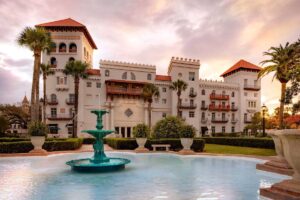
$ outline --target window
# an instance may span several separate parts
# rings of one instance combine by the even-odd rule
[[[231,97],[234,97],[235,96],[235,92],[232,92],[231,95]]]
[[[215,113],[212,113],[212,120],[215,120]]]
[[[193,106],[194,104],[194,100],[192,99],[190,99],[190,106]]]
[[[235,121],[235,113],[232,113],[231,119],[233,120],[231,121]]]
[[[51,52],[56,52],[56,46],[57,48],[56,43],[53,43],[53,45],[51,49]]]
[[[67,77],[57,77],[57,85],[66,85],[67,83]]]
[[[215,127],[216,126],[212,126],[211,129],[212,133],[215,133],[216,132]]]
[[[247,96],[249,94],[246,92],[244,92],[244,96]]]
[[[59,52],[66,52],[66,44],[64,43],[60,43],[59,48]]]
[[[57,109],[55,108],[51,108],[51,117],[56,117],[57,115]]]
[[[244,79],[244,86],[247,86],[248,80],[249,79]]]
[[[156,97],[155,99],[155,103],[159,103],[159,98]]]
[[[204,88],[201,92],[202,95],[205,95],[205,91]]]
[[[57,98],[56,94],[51,94],[51,102],[57,102]]]
[[[225,102],[222,102],[222,106],[224,109],[225,105]]]
[[[58,132],[58,124],[50,124],[48,125],[50,134],[57,134]]]
[[[75,58],[74,57],[70,57],[69,60],[69,62],[74,62],[75,60]]]
[[[75,101],[75,94],[69,94],[69,101],[72,103],[76,102]]]
[[[205,118],[205,112],[202,112],[201,115],[201,119],[204,120]]]
[[[214,89],[212,92],[212,95],[216,95],[214,94],[216,93]]]
[[[167,100],[166,99],[162,99],[162,103],[165,104],[166,104]]]
[[[195,81],[195,72],[189,72],[189,80],[191,81]]]
[[[136,78],[135,74],[131,72],[131,80],[136,80]]]
[[[225,133],[226,131],[226,130],[225,126],[222,126],[222,133]]]
[[[50,59],[50,63],[51,67],[56,68],[57,66],[57,61],[55,57],[51,57]]]
[[[110,76],[110,74],[109,70],[105,70],[105,76],[108,77]]]
[[[189,117],[192,118],[194,118],[195,114],[195,112],[194,111],[190,111],[189,113]]]
[[[234,133],[235,133],[235,127],[233,127],[235,126],[231,127],[231,132]]]
[[[232,102],[231,104],[231,108],[234,109],[235,107],[235,102]]]
[[[165,88],[164,86],[162,89],[163,92],[166,92],[167,90],[166,86]]]
[[[101,83],[99,82],[97,82],[96,85],[97,88],[101,88]]]
[[[254,86],[257,86],[257,80],[254,80]]]
[[[152,75],[151,74],[147,74],[147,80],[151,80],[152,79]]]
[[[226,117],[226,113],[222,113],[222,121],[223,121],[227,120],[225,119]]]
[[[247,121],[247,113],[244,113],[244,121]]]
[[[75,43],[71,43],[69,46],[69,52],[74,53],[78,52],[77,51],[77,47]]]
[[[127,72],[124,72],[122,75],[122,79],[126,80],[127,78]]]
[[[86,86],[88,87],[92,87],[92,82],[86,82]]]
[[[194,88],[192,86],[190,89],[190,94],[194,94]]]
[[[162,117],[165,118],[166,117],[166,113],[162,113]]]
[[[201,107],[204,108],[205,108],[205,101],[203,99],[201,102]]]
[[[225,91],[222,91],[222,94],[223,96],[227,94],[226,93]]]
[[[68,124],[68,134],[73,134],[73,124]]]

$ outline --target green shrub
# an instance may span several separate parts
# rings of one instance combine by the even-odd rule
[[[33,146],[30,141],[20,141],[18,142],[1,142],[0,145],[0,153],[26,153],[32,150],[33,148]]]
[[[180,129],[180,137],[183,138],[193,138],[195,136],[196,130],[192,125],[183,125]]]
[[[143,124],[138,124],[134,127],[133,128],[133,133],[134,137],[139,138],[147,138],[150,134],[150,129],[146,124],[142,123]]]
[[[28,128],[28,131],[29,135],[34,136],[46,136],[48,132],[48,128],[47,125],[42,122],[38,121],[35,121],[31,122]]]
[[[238,137],[242,134],[239,132],[234,132],[232,133],[212,133],[212,136],[215,137]]]
[[[133,150],[137,148],[138,146],[135,139],[129,138],[105,138],[106,141],[109,146],[115,149],[122,150]],[[164,139],[148,139],[145,146],[149,149],[152,150],[152,144],[169,144],[171,145],[170,149],[175,151],[179,151],[183,148],[181,144],[180,139],[176,138],[166,138]],[[202,139],[194,139],[194,140],[193,144],[191,148],[195,151],[199,152],[203,151],[205,145],[205,141]]]
[[[10,137],[12,138],[8,137],[2,137],[4,138],[0,138],[0,142],[13,142],[26,141],[30,141],[30,139],[28,138],[16,138]]]
[[[95,142],[95,138],[82,138],[83,140],[83,144],[93,144]]]
[[[153,132],[153,138],[179,138],[180,134],[180,129],[184,124],[184,122],[180,118],[173,116],[168,116],[163,119],[157,122],[154,127]]]
[[[245,138],[227,137],[204,137],[206,138],[201,138],[205,140],[205,143],[210,144],[230,145],[233,146],[250,147],[263,148],[274,149],[274,143],[272,139],[266,138]]]

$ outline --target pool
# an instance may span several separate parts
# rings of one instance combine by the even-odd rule
[[[125,170],[111,173],[100,174],[84,173],[78,173],[70,170],[70,167],[64,163],[69,160],[90,157],[92,153],[68,154],[54,155],[46,157],[29,157],[7,158],[0,158],[0,199],[7,200],[76,200],[88,200],[92,199],[107,200],[215,200],[219,199],[230,200],[239,199],[248,200],[260,199],[259,194],[259,187],[267,187],[288,177],[284,176],[261,172],[255,169],[255,165],[262,161],[255,159],[251,159],[232,157],[192,156],[182,156],[171,154],[145,154],[123,153],[112,152],[114,153],[107,153],[108,156],[126,158],[130,159],[131,163],[127,165]]]

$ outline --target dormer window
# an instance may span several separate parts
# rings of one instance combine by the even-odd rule
[[[191,81],[195,81],[195,72],[189,72],[189,80]]]
[[[105,70],[105,76],[108,77],[110,76],[110,74],[109,70]]]
[[[78,52],[77,51],[77,47],[75,43],[71,43],[69,46],[69,52],[74,53]]]
[[[124,72],[122,75],[122,79],[126,80],[127,78],[127,72]]]
[[[151,80],[152,79],[152,75],[151,74],[147,74],[147,80]]]
[[[66,52],[66,44],[64,43],[60,43],[59,48],[59,52]]]
[[[136,80],[135,74],[131,72],[131,80]]]

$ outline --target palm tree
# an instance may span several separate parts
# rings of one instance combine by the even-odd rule
[[[185,81],[179,79],[176,81],[172,82],[172,86],[171,84],[170,89],[175,90],[173,91],[177,91],[177,117],[180,117],[180,108],[179,110],[180,104],[180,98],[182,91],[185,91],[187,89],[188,85]]]
[[[51,70],[51,65],[47,64],[41,64],[40,69],[41,69],[41,73],[43,78],[43,122],[46,123],[46,105],[47,101],[46,90],[46,84],[47,76],[55,74],[55,72],[52,68]]]
[[[142,95],[146,102],[147,100],[148,104],[148,124],[151,130],[151,106],[153,101],[153,97],[159,97],[160,93],[159,95],[159,88],[153,84],[151,83],[147,83],[149,84],[144,85],[142,92]]]
[[[35,121],[39,120],[39,78],[41,58],[41,52],[46,50],[49,52],[51,48],[52,48],[54,43],[53,43],[49,32],[47,32],[44,28],[38,27],[36,28],[26,27],[20,34],[18,38],[17,39],[18,44],[22,46],[28,47],[33,53],[34,58],[33,75],[32,83],[31,96],[31,121]]]
[[[262,61],[261,64],[271,63],[272,64],[266,67],[265,67],[259,72],[258,77],[259,78],[260,78],[272,72],[275,72],[273,79],[276,78],[281,84],[281,95],[280,99],[279,118],[279,128],[282,129],[283,127],[283,119],[284,107],[286,90],[286,86],[290,79],[292,74],[291,73],[297,62],[297,56],[299,57],[300,56],[296,54],[297,45],[295,44],[297,43],[293,44],[286,43],[285,47],[281,45],[278,47],[271,47],[268,52],[264,52],[264,55],[269,56],[271,57],[267,60]]]
[[[88,75],[86,71],[89,67],[89,64],[81,61],[69,61],[65,66],[65,70],[64,68],[63,73],[67,75],[71,75],[74,79],[74,83],[75,105],[75,115],[73,127],[73,137],[77,137],[77,124],[78,106],[79,87],[80,78],[84,79],[88,78]]]

